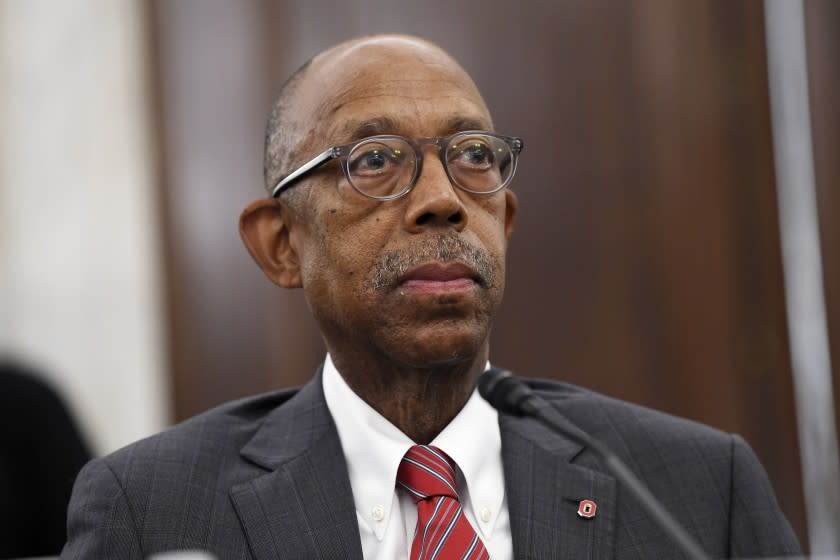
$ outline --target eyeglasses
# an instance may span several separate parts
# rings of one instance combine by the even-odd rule
[[[372,136],[353,143],[328,148],[277,183],[270,194],[275,199],[304,177],[332,159],[339,159],[345,176],[352,187],[362,195],[379,200],[392,200],[404,195],[413,188],[421,172],[423,160],[422,147],[428,145],[437,146],[440,160],[450,181],[459,188],[470,193],[483,195],[495,193],[509,184],[516,170],[517,158],[524,146],[523,139],[479,131],[462,131],[447,137],[434,137],[411,140],[398,135],[382,135]]]

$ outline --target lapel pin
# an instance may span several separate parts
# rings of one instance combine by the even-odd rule
[[[579,507],[577,512],[580,517],[587,519],[591,519],[596,515],[597,507],[596,503],[593,501],[588,499],[584,499],[579,502]]]

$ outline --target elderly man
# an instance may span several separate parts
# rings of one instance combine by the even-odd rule
[[[256,201],[243,211],[239,227],[248,250],[271,281],[285,288],[302,288],[329,350],[324,364],[307,386],[230,403],[89,464],[78,478],[70,506],[66,558],[135,558],[165,550],[202,549],[222,558],[676,558],[681,554],[587,447],[552,432],[533,420],[496,412],[475,392],[476,380],[488,366],[490,329],[504,291],[506,246],[513,229],[518,201],[509,186],[524,142],[495,132],[489,112],[470,76],[447,54],[429,42],[406,36],[377,36],[350,41],[320,54],[291,78],[276,103],[267,128],[265,170],[270,197]],[[567,419],[617,452],[711,556],[785,555],[799,548],[760,465],[742,439],[560,383],[530,382]]]

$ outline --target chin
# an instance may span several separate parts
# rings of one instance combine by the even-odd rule
[[[417,368],[441,366],[451,366],[474,361],[478,355],[484,351],[489,331],[484,329],[467,328],[466,324],[458,325],[434,325],[415,331],[410,344],[402,346],[398,351],[402,357],[403,362]]]

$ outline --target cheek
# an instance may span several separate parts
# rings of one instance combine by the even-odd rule
[[[397,217],[388,212],[393,206],[383,209],[378,207],[381,203],[362,198],[354,192],[342,198],[343,204],[324,213],[320,218],[323,226],[320,230],[319,252],[323,257],[325,267],[331,269],[336,279],[345,282],[349,280],[359,284],[370,275],[372,266],[394,234],[394,230],[400,222]]]
[[[505,232],[505,207],[493,202],[479,207],[473,211],[473,222],[474,230],[486,250],[491,254],[502,273],[505,267],[505,258],[508,242]]]
[[[367,286],[371,267],[376,257],[378,248],[370,242],[371,231],[362,232],[338,222],[331,213],[322,217],[323,221],[317,232],[313,232],[312,238],[306,249],[306,258],[302,260],[302,272],[305,290],[309,299],[316,300],[320,307],[329,306],[334,308],[351,307],[364,293]]]

